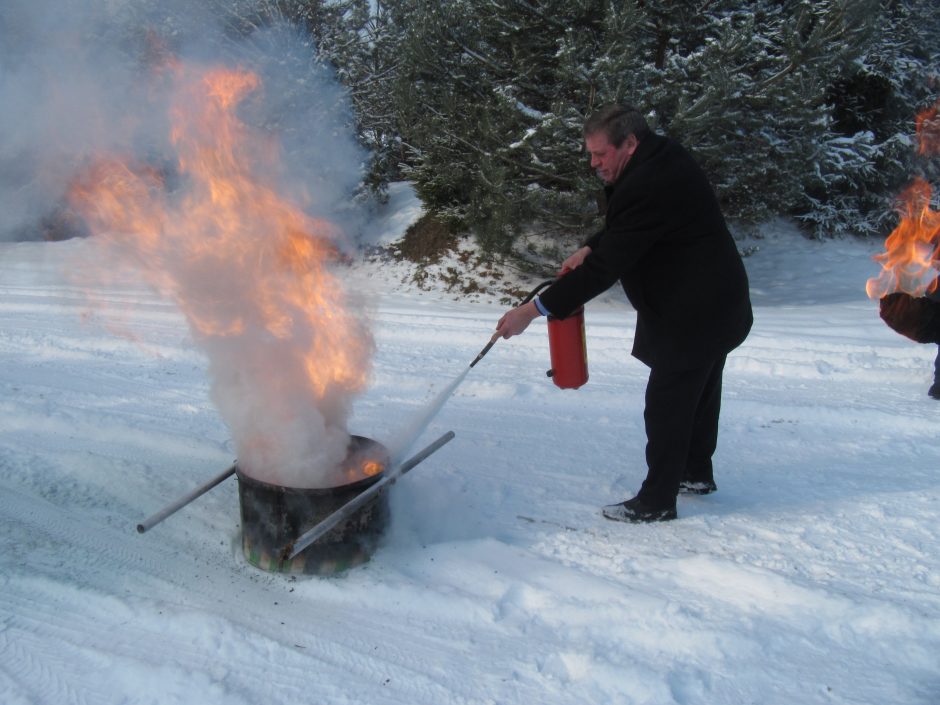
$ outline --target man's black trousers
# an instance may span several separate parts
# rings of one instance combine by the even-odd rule
[[[646,458],[649,472],[638,494],[644,503],[656,508],[674,507],[680,481],[706,482],[713,481],[712,456],[716,448],[721,397],[722,377],[726,356],[722,356],[693,369],[677,370],[655,367],[651,368],[646,392],[644,418],[647,436]]]

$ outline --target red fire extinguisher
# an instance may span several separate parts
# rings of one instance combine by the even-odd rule
[[[556,386],[563,389],[576,389],[588,382],[587,358],[584,315],[584,306],[565,318],[559,318],[549,315],[547,324],[551,367],[546,373],[553,381]],[[526,301],[531,299],[544,288],[554,283],[557,279],[541,283],[527,296]],[[559,276],[563,275],[569,270],[562,270]]]
[[[550,355],[552,368],[547,372],[547,376],[551,377],[555,385],[563,389],[577,389],[588,381],[587,359],[584,316],[583,306],[564,319],[548,316],[548,331]],[[471,369],[480,361],[493,346],[500,336],[496,333],[470,364]],[[538,292],[556,282],[556,278],[541,283],[524,298],[520,305],[530,302]],[[562,270],[562,275],[568,270]]]
[[[547,324],[551,364],[552,368],[546,372],[557,387],[564,389],[577,389],[588,381],[587,359],[584,314],[583,306],[569,316],[563,319],[549,316]]]

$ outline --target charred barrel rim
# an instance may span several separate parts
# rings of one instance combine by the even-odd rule
[[[241,515],[243,552],[248,563],[264,570],[275,572],[326,575],[336,573],[369,560],[388,523],[389,516],[388,493],[381,491],[347,519],[292,559],[287,559],[284,551],[300,536],[382,478],[382,472],[350,483],[326,488],[294,488],[257,480],[247,475],[236,465]],[[351,436],[343,469],[358,469],[368,460],[377,461],[387,468],[390,460],[387,449],[377,441],[361,436]]]

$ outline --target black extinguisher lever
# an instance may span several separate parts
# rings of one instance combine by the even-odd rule
[[[520,303],[519,305],[523,305],[527,303],[533,299],[540,291],[558,281],[558,278],[548,280],[544,281],[539,284],[531,291],[527,295]]]
[[[547,325],[549,341],[549,349],[552,367],[546,374],[557,387],[564,389],[577,389],[588,381],[586,344],[584,322],[584,310],[583,306],[564,319],[549,316]],[[543,289],[555,283],[559,279],[555,278],[540,283],[520,302],[520,306],[529,302]],[[495,334],[471,363],[471,369],[482,359],[498,340],[498,336]]]
[[[531,291],[527,295],[518,305],[524,305],[533,299],[538,293],[538,292],[556,282],[558,279],[550,279],[540,283]],[[476,357],[469,365],[470,368],[474,367],[489,351],[498,340],[498,336],[495,334]]]

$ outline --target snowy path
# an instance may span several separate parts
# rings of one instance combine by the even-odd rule
[[[578,392],[560,392],[543,376],[548,357],[542,329],[499,344],[471,373],[425,434],[425,441],[453,428],[458,437],[394,487],[392,527],[371,563],[336,578],[287,578],[249,568],[240,556],[237,487],[228,481],[142,537],[133,530],[138,521],[225,468],[234,458],[228,434],[208,399],[205,363],[174,308],[133,283],[98,292],[120,306],[137,340],[111,335],[95,317],[84,323],[85,296],[60,276],[78,243],[0,245],[0,703],[279,703],[526,704],[642,703],[691,705],[936,704],[940,691],[940,404],[927,398],[935,349],[910,343],[885,328],[861,290],[871,267],[865,248],[851,243],[800,243],[782,253],[774,240],[748,261],[757,308],[754,332],[728,362],[715,496],[679,499],[680,521],[654,526],[624,526],[600,519],[596,508],[631,495],[643,478],[642,398],[647,370],[628,356],[633,314],[612,297],[587,309],[591,382]],[[372,384],[356,405],[353,432],[390,440],[480,351],[502,308],[395,291],[382,297],[374,318],[378,350]]]

